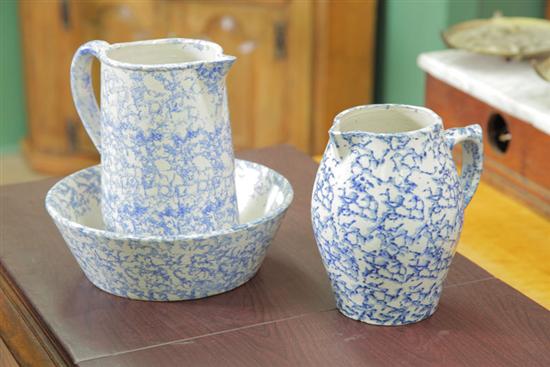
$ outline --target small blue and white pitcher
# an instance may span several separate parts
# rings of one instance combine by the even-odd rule
[[[234,179],[234,159],[225,83],[225,76],[236,58],[224,55],[221,46],[211,42],[186,39],[164,39],[110,45],[103,41],[91,41],[80,47],[74,57],[71,68],[71,83],[74,102],[85,127],[101,155],[102,179],[102,213],[107,230],[132,235],[154,235],[167,236],[215,231],[238,223],[238,212]],[[94,56],[101,62],[101,110],[97,105],[91,82],[91,65]]]
[[[422,320],[435,313],[462,227],[464,211],[476,190],[482,170],[482,133],[479,124],[444,131],[441,119],[437,114],[425,108],[401,105],[371,105],[352,108],[338,114],[330,131],[330,139],[317,174],[312,197],[312,218],[316,240],[336,298],[338,310],[350,318],[377,325],[401,325]],[[452,148],[460,142],[463,149],[462,174],[458,175],[451,153]]]

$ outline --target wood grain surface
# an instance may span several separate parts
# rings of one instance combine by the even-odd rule
[[[341,111],[354,106],[372,103],[374,88],[374,78],[376,39],[377,0],[371,0],[357,1],[353,0],[341,0],[337,1],[315,1],[315,21],[313,66],[312,111],[313,127],[311,132],[312,136],[312,154],[322,154],[328,140],[328,131],[332,125],[334,117]],[[359,34],[361,41],[357,42]]]
[[[9,276],[0,266],[0,338],[8,345],[11,350],[10,355],[22,366],[39,366],[43,367],[56,366],[63,366],[71,364],[71,360],[65,352],[52,336],[50,330],[44,325],[38,315],[29,306],[25,298],[17,288],[11,281]]]
[[[0,339],[0,366],[5,367],[18,367],[19,365],[14,358],[11,352],[7,347],[1,338]]]
[[[78,117],[71,97],[69,68],[75,50],[86,41],[100,39],[113,43],[172,37],[208,39],[222,45],[226,53],[237,57],[237,61],[229,72],[227,82],[234,146],[239,150],[289,143],[305,152],[320,154],[328,138],[326,132],[337,112],[354,105],[371,103],[374,80],[375,33],[376,23],[376,0],[302,1],[295,0],[211,1],[94,0],[80,1],[19,1],[28,127],[28,133],[23,146],[26,157],[34,169],[50,174],[59,175],[99,162],[99,158]],[[99,90],[99,63],[95,61],[93,77],[96,95]]]
[[[243,365],[337,365],[342,361],[347,365],[384,364],[385,359],[396,364],[429,364],[438,359],[452,363],[479,361],[503,365],[516,365],[518,360],[535,364],[547,360],[549,352],[540,346],[549,342],[550,319],[547,311],[516,292],[458,254],[446,282],[441,309],[429,320],[416,325],[398,328],[374,327],[347,319],[337,313],[329,284],[313,238],[309,214],[311,189],[317,166],[310,158],[289,147],[277,147],[241,153],[241,157],[268,165],[285,175],[294,187],[295,198],[259,273],[248,283],[231,292],[201,300],[169,303],[134,301],[110,295],[97,289],[85,278],[44,209],[44,195],[56,180],[0,187],[1,231],[0,264],[13,289],[23,300],[39,326],[75,364],[104,366]],[[11,331],[0,325],[2,335]],[[18,347],[5,339],[9,349]]]
[[[544,310],[496,279],[474,283],[469,286],[451,287],[445,291],[438,311],[429,319],[420,323],[407,326],[391,327],[372,326],[348,319],[334,310],[252,327],[198,339],[184,340],[165,346],[87,362],[81,365],[88,367],[97,367],[106,365],[127,366],[145,365],[188,366],[411,366],[550,366],[550,354],[547,350],[550,339],[550,320]]]

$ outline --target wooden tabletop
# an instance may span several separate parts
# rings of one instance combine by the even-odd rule
[[[166,303],[135,301],[113,296],[97,289],[84,276],[44,208],[44,195],[56,180],[1,187],[0,192],[1,216],[0,253],[0,334],[15,358],[22,365],[35,361],[34,365],[75,364],[82,366],[267,366],[465,365],[504,366],[550,365],[550,313],[461,256],[456,256],[446,283],[439,309],[431,318],[417,324],[399,327],[372,326],[345,318],[336,310],[329,283],[313,238],[309,214],[311,190],[317,166],[310,158],[289,147],[276,147],[240,153],[239,157],[268,165],[287,177],[295,189],[295,198],[259,272],[251,281],[233,291],[201,300]]]

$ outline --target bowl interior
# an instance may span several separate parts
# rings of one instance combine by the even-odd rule
[[[287,206],[292,198],[292,188],[286,179],[281,175],[265,166],[248,161],[236,160],[235,175],[240,222],[242,224],[253,222],[277,212],[284,206]],[[75,173],[59,181],[50,191],[46,199],[46,204],[51,214],[87,227],[103,230],[104,226],[101,213],[100,166],[94,166]]]

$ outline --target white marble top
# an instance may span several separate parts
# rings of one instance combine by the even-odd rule
[[[420,54],[417,61],[421,69],[438,79],[472,96],[481,101],[515,117],[527,122],[550,135],[550,83],[540,78],[533,69],[528,61],[507,61],[503,58],[492,56],[479,55],[460,50],[445,50]]]

